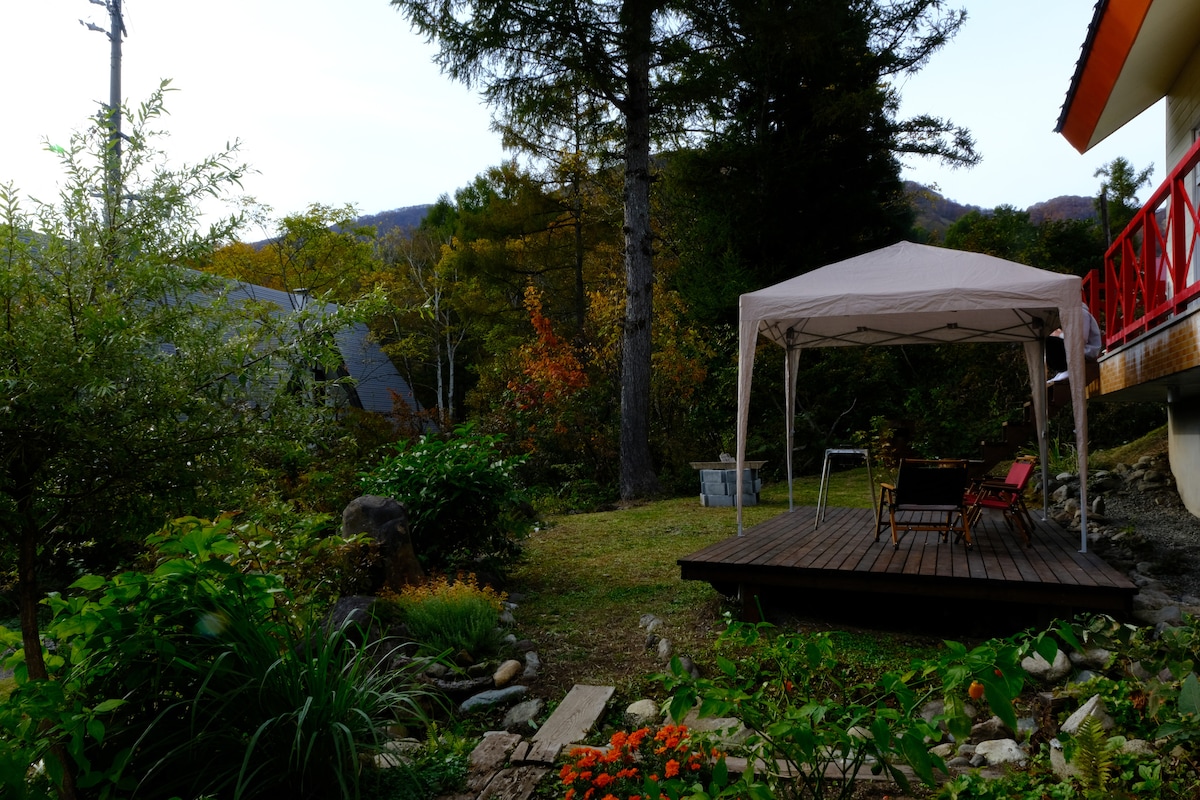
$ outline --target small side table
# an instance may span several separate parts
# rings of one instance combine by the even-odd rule
[[[814,531],[818,528],[825,516],[831,465],[834,459],[860,458],[866,463],[868,474],[868,492],[870,496],[873,511],[877,514],[876,500],[874,492],[874,485],[869,452],[868,448],[830,448],[825,451],[821,482],[819,490]]]

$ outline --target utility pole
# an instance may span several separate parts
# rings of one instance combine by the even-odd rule
[[[111,46],[110,75],[110,91],[106,117],[110,133],[110,139],[105,182],[105,214],[106,226],[111,226],[114,211],[121,195],[121,180],[120,176],[121,162],[121,75],[122,41],[127,32],[124,25],[120,0],[88,0],[93,4],[103,6],[109,13],[110,21],[108,30],[80,19],[80,24],[89,30],[104,33],[108,36]]]

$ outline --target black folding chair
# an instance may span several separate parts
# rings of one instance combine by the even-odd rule
[[[893,546],[899,548],[899,531],[936,531],[941,533],[942,541],[946,541],[952,532],[969,546],[971,541],[969,516],[964,497],[968,484],[968,462],[961,459],[942,459],[936,460],[902,459],[895,484],[882,483],[875,536],[877,543],[885,523],[890,526]],[[887,509],[887,524],[883,518]]]

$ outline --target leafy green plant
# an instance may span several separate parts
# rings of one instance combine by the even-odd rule
[[[934,769],[946,770],[943,760],[929,752],[926,741],[937,741],[941,735],[935,724],[927,722],[916,712],[931,695],[932,688],[911,685],[919,673],[886,673],[873,683],[848,681],[829,634],[775,635],[766,623],[751,625],[732,621],[720,637],[722,646],[735,650],[738,658],[717,657],[717,677],[694,679],[673,661],[671,673],[662,678],[673,695],[669,707],[672,718],[679,720],[698,703],[701,717],[737,716],[752,732],[746,743],[747,757],[764,765],[755,775],[743,775],[734,786],[744,794],[805,798],[850,797],[854,790],[853,776],[864,770],[885,771],[900,785],[907,786],[907,777],[891,763],[898,758],[908,763],[925,783],[934,784]]]
[[[521,457],[504,457],[499,448],[502,437],[477,434],[471,425],[462,425],[449,436],[426,435],[411,443],[403,442],[396,445],[396,453],[381,460],[370,472],[361,475],[364,492],[394,498],[406,506],[414,548],[427,570],[477,569],[480,564],[500,571],[512,563],[520,553],[520,543],[532,526],[529,509],[519,488],[515,472]]]
[[[283,516],[273,525],[250,521],[230,526],[229,533],[239,544],[238,552],[229,556],[228,561],[240,570],[276,575],[280,578],[293,601],[311,610],[319,609],[341,596],[362,593],[369,584],[372,559],[378,558],[375,542],[365,534],[344,537],[334,531],[331,514],[294,515]]]
[[[464,654],[474,661],[485,658],[498,651],[501,637],[498,626],[503,596],[489,587],[480,587],[473,575],[460,575],[454,582],[443,576],[421,584],[404,587],[394,603],[401,619],[407,627],[409,636],[419,644],[419,652],[431,655],[449,652],[454,656]]]
[[[46,632],[58,649],[45,657],[54,680],[30,680],[21,650],[10,659],[19,685],[0,712],[0,785],[17,796],[31,790],[26,776],[32,764],[45,763],[48,784],[63,786],[74,780],[81,796],[103,798],[130,796],[243,798],[285,796],[358,798],[363,756],[378,750],[386,725],[423,719],[427,696],[407,672],[379,668],[390,661],[387,651],[359,649],[342,631],[304,625],[281,602],[286,596],[279,577],[235,568],[241,546],[228,520],[183,519],[153,539],[157,565],[149,573],[125,572],[110,578],[88,575],[75,582],[71,595],[51,595],[53,618]]]

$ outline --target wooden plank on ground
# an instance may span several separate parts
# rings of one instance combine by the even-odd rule
[[[495,775],[478,796],[478,800],[527,800],[533,793],[543,776],[548,772],[548,768],[537,766],[521,766],[502,770]]]
[[[564,744],[557,742],[538,742],[534,741],[518,749],[513,756],[513,763],[527,763],[547,765],[554,764],[563,748]]]
[[[481,791],[491,779],[494,774],[507,762],[512,752],[522,741],[521,735],[507,732],[488,732],[472,751],[469,758],[468,789],[474,793]]]
[[[605,707],[615,692],[615,688],[610,686],[594,686],[575,684],[561,703],[532,738],[536,743],[564,745],[585,740],[586,736],[603,714]]]

